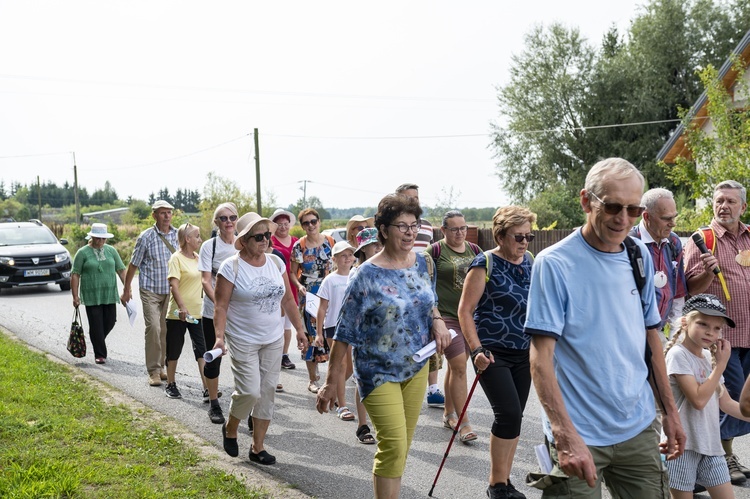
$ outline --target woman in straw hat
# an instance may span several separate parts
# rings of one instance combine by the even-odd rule
[[[99,364],[105,364],[108,354],[105,339],[116,323],[116,305],[120,300],[117,287],[117,275],[124,284],[126,268],[116,249],[104,243],[115,235],[108,232],[107,224],[94,223],[86,237],[88,244],[79,249],[74,258],[71,276],[71,287],[74,307],[78,308],[80,304],[84,303],[89,325],[89,335],[94,352],[95,362]]]

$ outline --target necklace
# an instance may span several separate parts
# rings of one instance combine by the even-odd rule
[[[401,267],[397,267],[395,262],[388,256],[387,252],[383,251],[383,255],[393,270],[401,270],[410,266],[410,256],[412,255],[407,255],[407,257],[404,262],[403,262]]]

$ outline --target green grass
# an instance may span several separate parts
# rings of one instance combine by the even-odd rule
[[[0,407],[0,498],[29,498],[124,497],[133,498],[180,497],[215,497],[252,498],[269,497],[264,490],[246,488],[241,481],[208,464],[199,454],[158,425],[150,411],[134,411],[123,405],[112,406],[105,402],[100,391],[84,378],[67,366],[54,363],[0,333]]]

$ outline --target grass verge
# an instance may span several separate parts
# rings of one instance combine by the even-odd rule
[[[57,364],[0,333],[0,419],[0,498],[56,497],[69,498],[81,497],[176,498],[204,497],[263,498],[270,496],[264,489],[248,487],[234,476],[209,465],[198,453],[153,422],[148,410],[134,411],[123,405],[108,405],[87,377],[78,375],[69,366]]]

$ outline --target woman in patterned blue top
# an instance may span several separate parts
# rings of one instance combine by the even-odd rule
[[[510,472],[520,433],[522,416],[530,389],[529,338],[524,335],[524,325],[533,259],[527,251],[529,242],[534,238],[531,229],[537,216],[526,208],[509,206],[497,210],[493,218],[493,236],[498,246],[474,258],[466,277],[458,312],[461,327],[477,371],[482,373],[480,383],[493,409],[495,419],[492,426],[490,446],[491,468],[487,493],[490,498],[499,497],[525,498],[510,482]],[[491,273],[487,281],[487,257],[492,259]]]
[[[411,356],[434,338],[440,353],[450,342],[450,336],[435,305],[435,297],[424,256],[412,251],[422,211],[417,201],[401,195],[391,194],[380,200],[375,223],[383,250],[361,265],[347,287],[332,346],[326,383],[318,393],[317,409],[321,413],[333,409],[337,387],[344,382],[344,359],[348,345],[352,346],[355,373],[363,403],[377,431],[378,445],[373,468],[374,493],[377,498],[398,496],[407,456],[425,393],[427,380],[427,361],[415,362]]]

